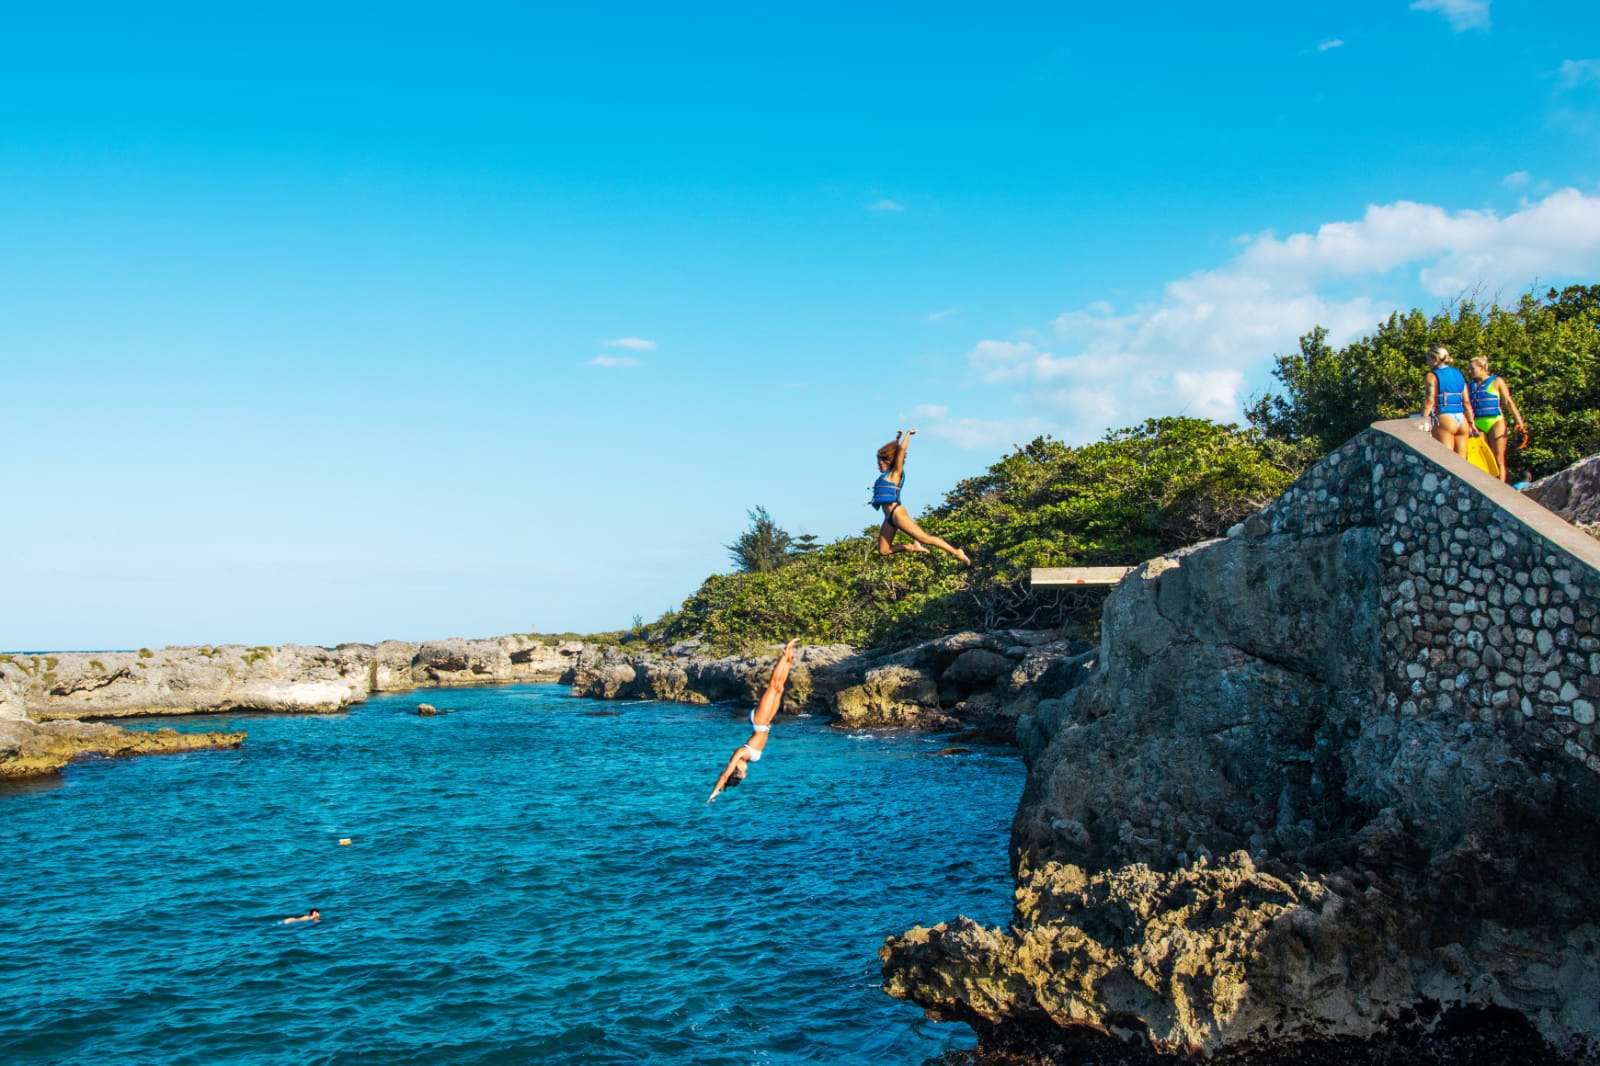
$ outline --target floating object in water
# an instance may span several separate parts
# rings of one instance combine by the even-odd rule
[[[339,846],[349,846],[353,843],[353,838],[340,838],[338,841]]]
[[[1492,476],[1498,478],[1500,474],[1499,466],[1493,451],[1485,439],[1479,436],[1469,438],[1466,456],[1470,463]]]
[[[930,753],[935,756],[953,756],[962,755],[970,753],[971,749],[966,747],[956,746],[950,746]]]
[[[416,713],[419,716],[427,717],[439,715],[439,711],[435,706],[427,703],[417,704]]]

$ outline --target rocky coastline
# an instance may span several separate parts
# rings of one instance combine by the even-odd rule
[[[893,651],[819,645],[801,649],[783,710],[824,715],[842,729],[918,729],[1015,740],[1030,772],[1010,834],[1016,904],[1007,928],[988,928],[963,916],[887,938],[881,953],[885,991],[978,1032],[982,1058],[997,1063],[1154,1063],[1201,1058],[1251,1064],[1577,1062],[1600,1054],[1600,544],[1577,527],[1592,513],[1591,469],[1542,494],[1561,518],[1464,464],[1407,425],[1380,424],[1324,458],[1282,497],[1220,538],[1141,564],[1107,598],[1097,648],[1059,631],[962,632]],[[550,680],[593,699],[750,703],[766,684],[772,656],[715,654],[693,642],[651,650],[515,636],[486,640],[268,647],[175,648],[110,655],[0,656],[0,776],[49,772],[77,755],[237,746],[243,734],[136,733],[93,719],[224,710],[331,713],[381,691]]]
[[[469,686],[540,682],[569,683],[576,695],[608,700],[657,699],[701,704],[756,699],[766,684],[774,657],[711,655],[692,643],[658,651],[630,650],[602,643],[515,635],[500,638],[307,646],[195,646],[120,652],[0,655],[0,777],[51,773],[76,755],[183,751],[240,744],[245,734],[183,733],[122,730],[104,720],[243,711],[300,714],[336,713],[377,693]],[[960,633],[893,652],[861,651],[842,645],[804,647],[789,687],[785,711],[825,714],[843,728],[940,730],[1011,742],[1017,721],[1051,692],[1064,691],[1067,674],[1089,646],[1056,632],[1002,631],[991,633]]]
[[[984,1054],[1004,1062],[1160,1062],[1201,1056],[1248,1063],[1530,1062],[1587,1060],[1600,1030],[1600,786],[1594,706],[1600,696],[1600,546],[1404,427],[1378,427],[1328,456],[1280,499],[1227,536],[1142,565],[1106,601],[1097,661],[1064,696],[1043,700],[1017,726],[1030,776],[1012,828],[1015,912],[1004,930],[960,918],[888,938],[881,954],[886,991],[977,1030]]]

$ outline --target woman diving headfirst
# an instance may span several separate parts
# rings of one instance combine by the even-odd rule
[[[882,512],[883,518],[878,537],[879,555],[887,556],[895,552],[927,553],[927,544],[946,552],[970,567],[971,563],[966,553],[943,539],[927,533],[911,517],[901,498],[904,481],[904,468],[910,437],[916,434],[916,429],[899,431],[894,441],[878,449],[877,460],[879,475],[873,487],[870,505]],[[894,544],[897,532],[903,532],[914,540],[909,544]]]
[[[750,738],[736,749],[719,777],[707,802],[713,802],[725,788],[739,785],[747,774],[749,764],[760,761],[770,735],[771,725],[781,704],[782,697],[795,657],[797,638],[788,642],[775,665],[767,687],[755,709],[751,711],[750,720],[752,731]]]

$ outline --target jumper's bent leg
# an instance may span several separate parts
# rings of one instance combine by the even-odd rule
[[[918,543],[935,547],[970,565],[970,560],[964,551],[952,545],[942,538],[927,533],[911,517],[905,507],[901,504],[890,513],[897,528],[913,538]]]
[[[914,542],[910,544],[895,544],[894,540],[897,530],[893,520],[886,515],[879,529],[877,549],[880,556],[888,556],[896,552],[926,553],[928,549],[920,544]]]

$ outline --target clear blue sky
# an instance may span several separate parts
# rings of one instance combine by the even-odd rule
[[[1359,3],[944,6],[805,5],[803,14],[752,14],[746,4],[670,15],[618,6],[276,4],[249,14],[208,5],[44,5],[8,12],[0,39],[0,427],[8,483],[0,513],[0,647],[103,647],[184,642],[310,642],[615,627],[674,606],[714,569],[755,503],[792,529],[832,537],[865,527],[872,451],[909,418],[922,425],[907,491],[915,509],[1039,429],[1077,441],[1153,413],[1228,414],[1265,380],[1271,356],[1320,319],[1349,334],[1397,304],[1435,305],[1463,287],[1495,292],[1600,274],[1600,6],[1586,0],[1374,0]]]

